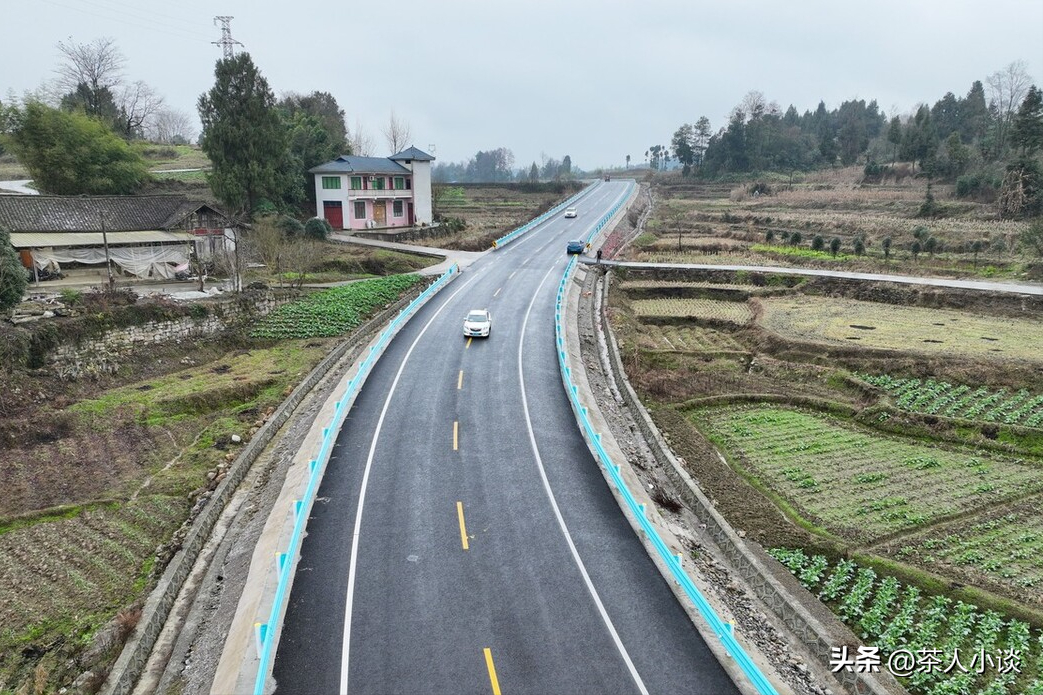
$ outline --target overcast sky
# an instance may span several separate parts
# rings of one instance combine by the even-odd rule
[[[295,0],[0,0],[0,95],[33,89],[54,77],[59,41],[83,43],[110,36],[126,57],[126,78],[148,82],[172,106],[195,115],[198,96],[212,86],[214,62],[221,56],[214,15],[232,15],[232,35],[253,58],[275,93],[329,91],[345,111],[349,130],[360,122],[379,155],[388,154],[381,131],[391,111],[411,126],[413,143],[444,161],[464,161],[480,150],[506,147],[514,151],[517,166],[567,154],[582,168],[621,164],[628,153],[639,163],[650,144],[667,144],[677,126],[707,115],[715,131],[726,123],[728,113],[750,89],[785,107],[792,103],[802,113],[824,100],[830,109],[851,98],[876,99],[885,113],[908,113],[920,102],[932,103],[949,91],[964,97],[971,85],[1017,60],[1024,61],[1034,82],[1043,87],[1043,3],[1038,0],[793,0],[639,0],[401,0],[385,2]]]

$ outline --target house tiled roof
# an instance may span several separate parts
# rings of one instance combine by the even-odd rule
[[[102,232],[102,218],[106,231],[141,231],[170,229],[190,214],[207,205],[201,202],[193,202],[183,195],[119,196],[0,196],[0,226],[12,232]]]
[[[391,156],[390,159],[396,161],[402,160],[423,161],[431,161],[435,160],[435,157],[420,150],[414,146],[412,146],[403,151]]]
[[[321,174],[326,173],[330,174],[337,173],[380,174],[406,174],[411,173],[408,169],[388,158],[353,156],[355,155],[343,155],[334,160],[310,169],[309,173]]]

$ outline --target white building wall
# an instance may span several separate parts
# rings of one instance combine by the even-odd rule
[[[316,217],[325,219],[323,201],[342,201],[342,207],[345,211],[344,215],[345,223],[348,221],[348,196],[350,183],[350,179],[344,175],[334,174],[316,174],[314,177],[316,208]],[[324,189],[322,186],[322,178],[325,177],[335,176],[340,180],[341,188],[337,189]]]
[[[431,161],[414,161],[413,160],[410,167],[413,173],[413,187],[414,213],[416,224],[433,224],[431,177]]]

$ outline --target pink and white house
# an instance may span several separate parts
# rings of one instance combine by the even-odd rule
[[[326,219],[333,229],[365,229],[412,226],[432,223],[431,164],[434,157],[413,146],[387,158],[346,155],[308,170],[315,175],[316,216]]]

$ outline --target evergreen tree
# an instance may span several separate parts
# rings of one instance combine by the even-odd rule
[[[967,95],[958,105],[958,114],[959,128],[962,140],[966,143],[980,142],[984,137],[987,131],[990,117],[984,93],[984,88],[981,81],[975,81]]]
[[[251,214],[262,200],[280,201],[291,185],[287,180],[288,133],[275,107],[275,98],[268,84],[246,52],[218,61],[215,70],[215,86],[199,98],[198,105],[202,126],[200,145],[211,161],[212,169],[208,179],[214,194],[232,210]]]
[[[1011,131],[1011,141],[1013,146],[1020,148],[1024,155],[1031,156],[1038,150],[1043,148],[1043,92],[1033,85],[1029,89],[1014,119]]]
[[[899,117],[895,116],[891,120],[888,131],[887,139],[893,146],[893,152],[892,167],[895,163],[899,149],[903,142],[903,130],[901,121]]]

